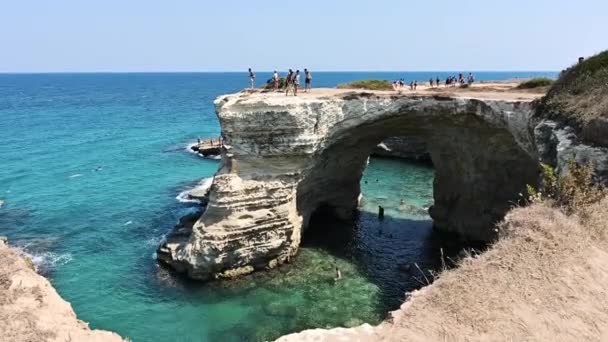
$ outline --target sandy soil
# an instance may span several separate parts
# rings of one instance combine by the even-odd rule
[[[21,342],[40,342],[45,341],[62,342],[71,341],[112,342],[124,341],[121,337],[114,333],[98,330],[91,330],[85,322],[78,320],[70,304],[63,300],[51,285],[49,281],[35,272],[31,263],[0,240],[0,341]]]
[[[608,214],[608,198],[592,209],[592,215],[584,220],[575,216],[567,217],[558,210],[539,204],[513,210],[500,227],[501,239],[486,253],[464,259],[460,267],[443,273],[432,285],[414,293],[390,319],[376,327],[365,325],[351,329],[309,330],[279,338],[280,342],[295,341],[608,341]]]
[[[432,88],[427,85],[419,85],[416,90],[410,90],[409,86],[403,88],[399,91],[375,91],[356,89],[318,88],[313,88],[311,92],[305,93],[302,91],[298,92],[298,96],[306,98],[313,97],[342,96],[352,93],[372,93],[379,96],[444,96],[464,98],[477,98],[487,100],[522,101],[531,101],[539,98],[545,95],[547,88],[528,89],[524,90],[516,88],[519,82],[489,82],[485,83],[476,83],[466,88],[456,87],[447,87],[443,86]],[[285,92],[279,92],[265,91],[264,95],[281,96],[285,96]],[[260,90],[248,91],[246,92],[255,93],[260,93]]]

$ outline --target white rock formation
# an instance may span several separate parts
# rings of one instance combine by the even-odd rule
[[[221,165],[211,188],[207,210],[193,226],[192,232],[175,239],[170,237],[159,249],[159,259],[195,278],[204,279],[234,276],[277,265],[287,260],[297,252],[302,234],[315,210],[321,207],[330,209],[339,217],[349,219],[357,208],[360,191],[359,182],[369,154],[376,145],[387,137],[412,136],[425,141],[436,169],[434,188],[435,205],[429,210],[437,229],[456,232],[470,239],[489,240],[494,237],[493,225],[520,196],[527,184],[536,184],[538,175],[536,149],[529,125],[534,109],[530,101],[511,97],[506,98],[427,95],[419,96],[355,92],[325,92],[321,96],[308,94],[300,97],[286,97],[278,93],[258,94],[241,93],[219,97],[215,103],[225,142]]]

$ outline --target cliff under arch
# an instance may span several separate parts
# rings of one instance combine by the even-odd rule
[[[368,157],[374,146],[385,138],[393,136],[415,136],[426,141],[436,170],[434,189],[435,205],[429,211],[437,229],[456,232],[469,239],[490,241],[494,236],[493,226],[519,198],[526,185],[537,183],[537,159],[534,138],[529,129],[533,108],[529,97],[504,96],[500,99],[475,94],[444,96],[436,95],[401,95],[327,90],[320,94],[308,94],[295,98],[277,94],[254,94],[242,93],[220,97],[215,102],[226,145],[223,152],[221,165],[213,182],[206,211],[189,232],[170,237],[159,249],[159,259],[194,278],[203,279],[234,276],[278,265],[297,253],[301,237],[313,212],[320,206],[330,207],[339,217],[349,217],[357,207],[360,191],[359,182]]]

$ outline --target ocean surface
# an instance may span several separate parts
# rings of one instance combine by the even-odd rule
[[[199,138],[218,136],[220,130],[212,103],[216,96],[240,90],[248,85],[247,73],[141,73],[133,74],[0,74],[0,199],[5,203],[0,209],[0,233],[31,255],[40,272],[48,276],[58,291],[92,327],[115,331],[136,341],[250,341],[272,339],[286,333],[314,327],[353,326],[364,322],[378,323],[403,300],[406,292],[420,286],[424,278],[410,268],[415,261],[424,270],[437,268],[440,248],[458,250],[432,231],[432,224],[425,211],[432,202],[433,170],[431,166],[389,159],[372,159],[363,179],[364,206],[358,218],[350,223],[335,222],[331,218],[317,217],[304,238],[304,247],[292,264],[232,281],[205,283],[192,282],[159,266],[154,258],[155,248],[180,217],[198,209],[195,203],[180,201],[178,195],[214,173],[219,163],[188,152],[187,145]],[[455,74],[438,72],[350,73],[313,73],[313,86],[334,86],[339,83],[368,78],[423,80]],[[475,72],[477,80],[499,80],[540,76],[556,77],[555,72]],[[378,220],[375,211],[379,204],[387,208],[385,220]],[[258,73],[258,85],[270,77],[270,73]],[[343,279],[334,283],[335,267],[340,268]]]

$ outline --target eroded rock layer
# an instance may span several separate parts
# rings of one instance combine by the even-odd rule
[[[339,217],[350,218],[356,210],[360,194],[360,180],[369,155],[377,144],[389,137],[408,137],[424,143],[436,168],[434,189],[435,205],[429,210],[437,229],[459,233],[468,239],[491,240],[495,235],[492,226],[521,196],[526,184],[536,184],[538,175],[536,146],[530,125],[533,108],[530,101],[490,99],[485,100],[460,96],[421,96],[360,93],[345,93],[321,96],[286,97],[280,94],[253,94],[239,93],[218,98],[215,103],[224,138],[222,161],[211,188],[207,209],[193,227],[189,238],[169,241],[159,248],[160,259],[177,269],[199,279],[230,277],[277,265],[287,260],[297,252],[302,234],[314,212],[321,207],[329,209]]]

